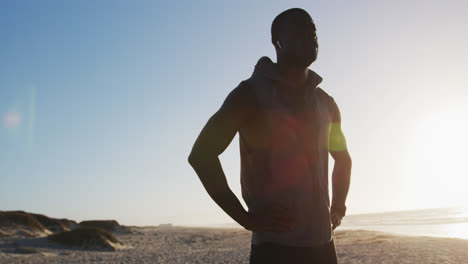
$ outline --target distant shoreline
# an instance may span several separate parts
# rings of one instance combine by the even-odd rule
[[[377,213],[355,214],[349,215],[344,218],[342,224],[337,230],[364,230],[382,232],[390,234],[416,237],[423,236],[439,238],[453,238],[468,239],[468,207],[449,207],[447,208],[439,208],[427,209],[398,211]],[[244,228],[236,223],[221,223],[217,224],[197,225],[176,225],[196,228],[200,227],[223,228],[237,228],[242,229]]]

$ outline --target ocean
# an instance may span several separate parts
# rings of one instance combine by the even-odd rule
[[[468,239],[468,207],[454,207],[452,208],[444,208],[402,211],[364,214],[347,215],[343,219],[341,226],[338,227],[337,230],[366,230],[386,232],[400,235],[442,237]],[[210,225],[214,227],[229,227],[242,228],[236,223],[222,224]]]
[[[342,225],[337,229],[346,230],[359,230],[357,229],[379,231],[397,234],[413,236],[421,236],[444,237],[468,239],[468,207],[454,207],[452,208],[442,208],[391,212],[351,215],[343,217]]]

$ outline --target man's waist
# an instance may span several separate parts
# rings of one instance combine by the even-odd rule
[[[294,229],[290,231],[284,232],[258,232],[254,231],[252,234],[252,244],[258,244],[268,242],[276,243],[288,246],[301,247],[312,247],[322,245],[328,242],[330,242],[333,237],[333,233],[331,227],[330,218],[326,219],[315,219],[315,221],[311,221],[304,223],[304,226],[298,226]]]

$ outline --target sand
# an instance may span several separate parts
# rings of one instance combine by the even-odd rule
[[[205,228],[183,227],[173,227],[129,227],[132,233],[122,233],[115,236],[125,245],[115,251],[110,252],[70,249],[51,244],[44,238],[36,238],[0,237],[0,263],[249,263],[251,233],[247,230],[231,228]],[[370,231],[337,231],[335,240],[340,263],[458,263],[468,263],[468,240],[425,237],[405,237]]]

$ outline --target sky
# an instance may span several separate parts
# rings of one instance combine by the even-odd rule
[[[467,1],[371,1],[149,1],[48,1],[4,0],[0,5],[0,210],[21,210],[79,221],[93,219],[114,219],[125,225],[157,225],[163,223],[198,226],[235,222],[211,199],[187,161],[192,145],[207,120],[220,106],[229,92],[250,76],[258,59],[265,55],[276,61],[275,51],[270,39],[270,26],[275,16],[288,8],[299,7],[308,11],[316,24],[319,47],[318,60],[309,67],[324,78],[320,87],[335,99],[341,111],[343,130],[353,162],[351,185],[347,201],[348,214],[353,214],[466,205],[468,177],[466,166],[468,99],[468,62]],[[230,187],[247,210],[240,191],[238,136],[220,157]],[[333,162],[330,156],[330,176]]]

